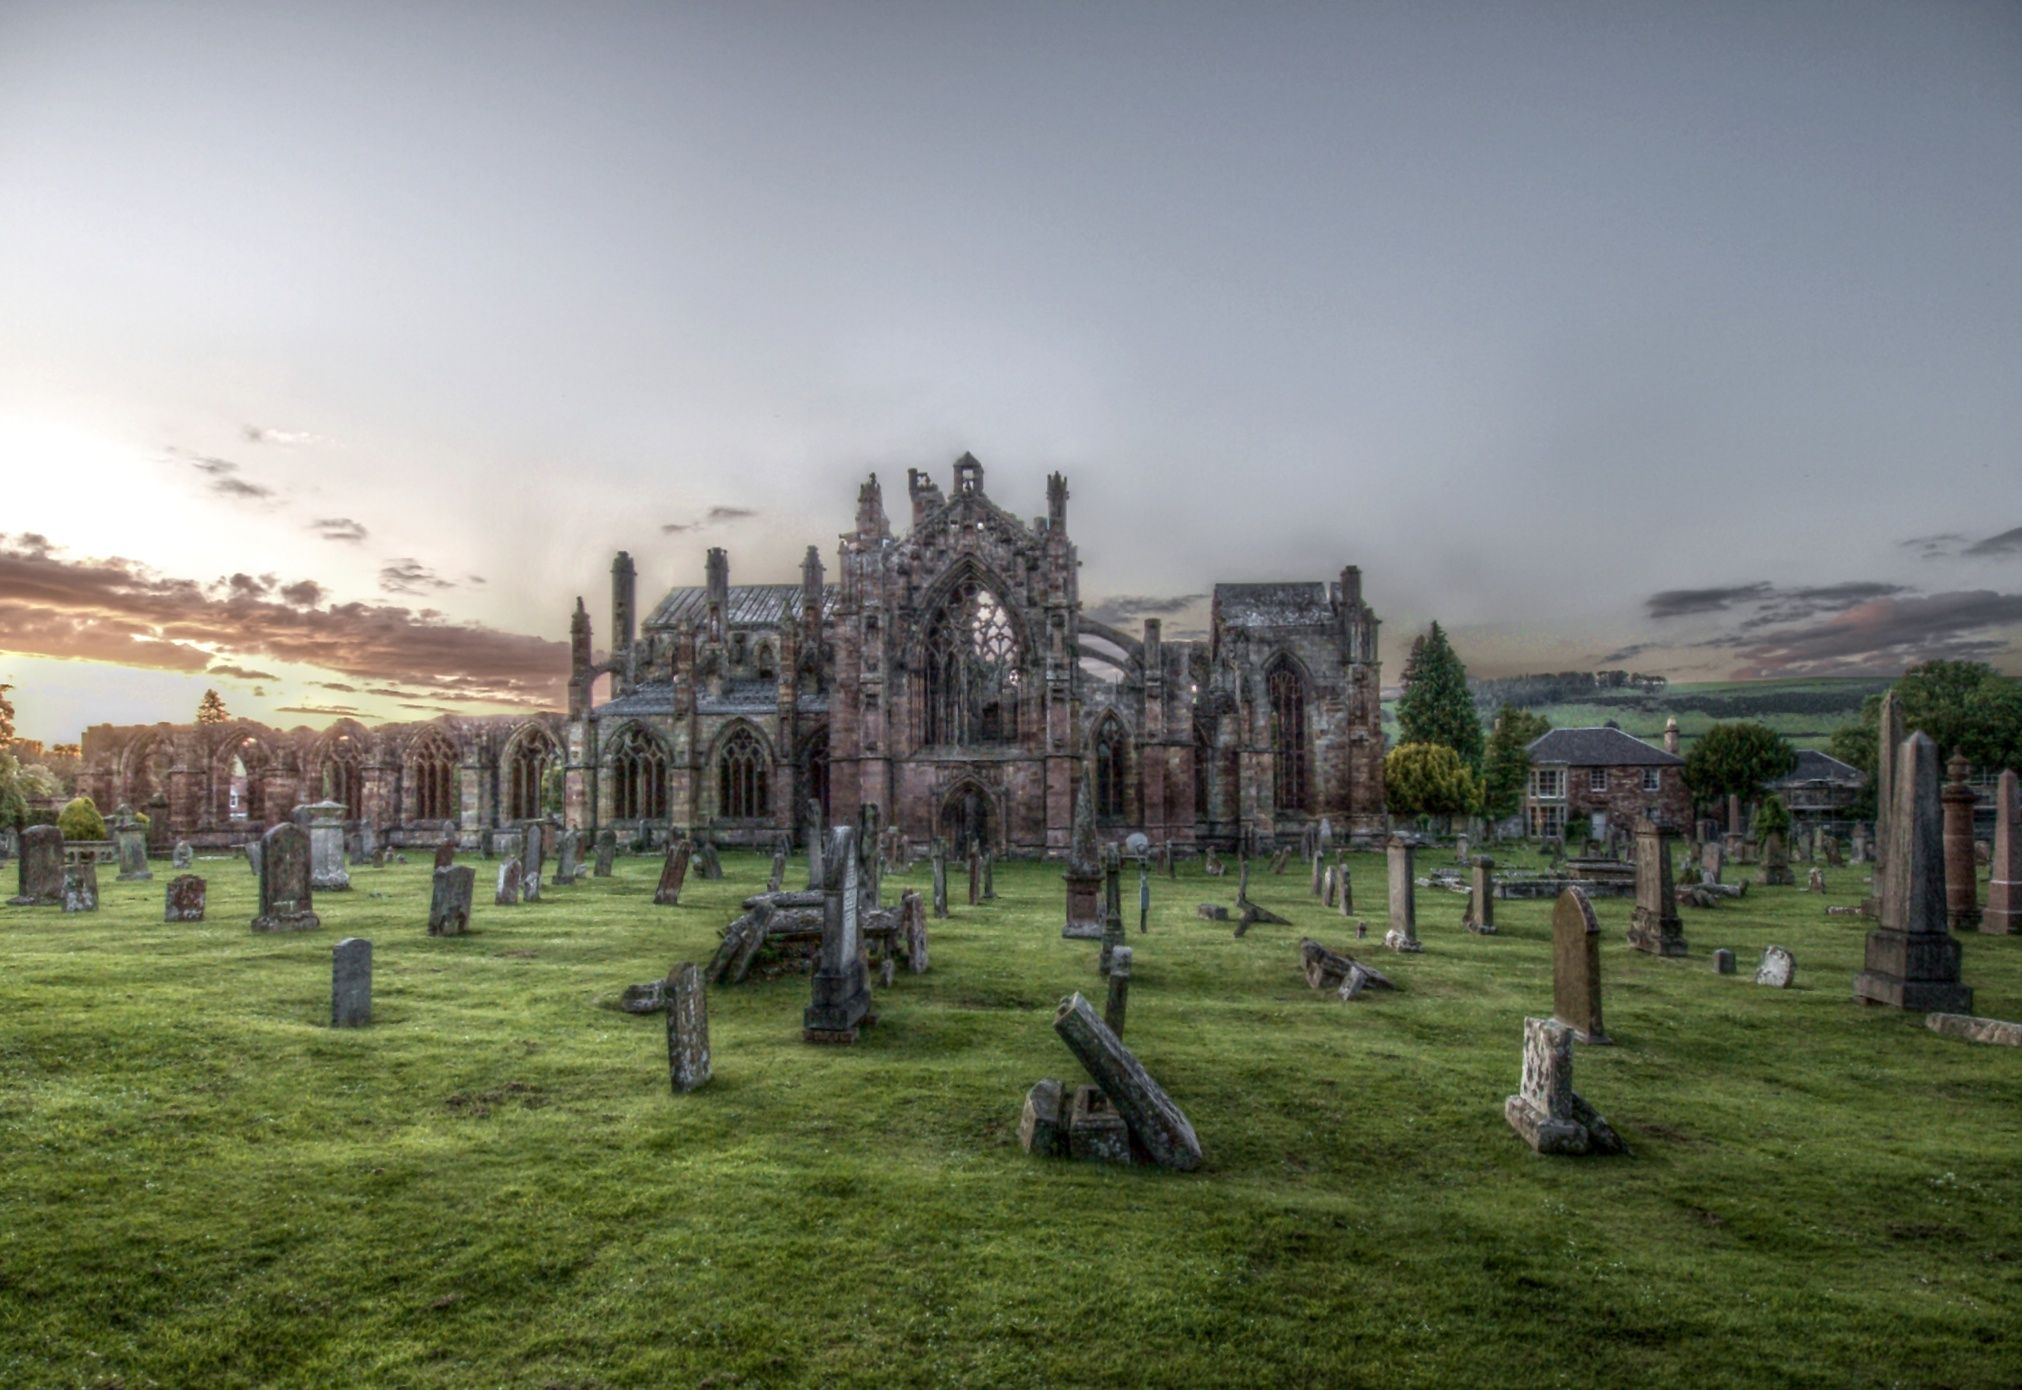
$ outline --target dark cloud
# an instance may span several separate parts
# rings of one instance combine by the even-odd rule
[[[1725,611],[1737,605],[1762,601],[1774,593],[1772,586],[1765,581],[1751,584],[1716,588],[1665,590],[1652,595],[1645,601],[1649,618],[1658,620],[1694,614]]]
[[[209,479],[207,489],[214,494],[245,500],[268,500],[275,496],[274,489],[239,477],[240,465],[234,461],[215,456],[190,454],[171,446],[167,452],[184,460],[189,466]]]
[[[1600,662],[1605,665],[1631,660],[1645,652],[1657,648],[1662,644],[1644,642],[1631,644],[1613,651],[1600,658]]]
[[[2022,554],[2022,527],[2017,527],[1966,546],[1960,554],[1973,557],[2004,556]]]
[[[222,477],[212,480],[209,491],[220,495],[250,500],[263,500],[272,498],[275,494],[272,488],[234,477]]]
[[[711,506],[700,519],[684,522],[665,523],[661,527],[663,534],[677,534],[697,531],[713,526],[754,518],[760,514],[756,510],[728,505]]]
[[[39,536],[0,544],[0,650],[60,658],[99,660],[153,669],[202,672],[216,660],[237,661],[253,658],[318,667],[364,683],[397,683],[427,698],[554,708],[564,687],[568,660],[566,643],[467,623],[451,623],[432,613],[389,604],[296,605],[240,589],[163,576],[125,559],[70,559],[54,553]]]
[[[1985,660],[2009,650],[2013,643],[1998,634],[2022,625],[2022,594],[2002,594],[1987,589],[1922,595],[1884,597],[1850,606],[1812,625],[1775,631],[1729,634],[1704,645],[1735,647],[1746,665],[1732,673],[1735,680],[1811,675],[1895,675],[1912,664],[1935,659]]]
[[[320,518],[310,523],[309,528],[326,540],[350,543],[359,543],[366,539],[369,533],[362,524],[349,518]]]
[[[278,713],[298,714],[316,716],[352,716],[361,713],[357,708],[346,705],[321,705],[301,704],[276,708]]]
[[[1938,533],[1930,535],[1910,538],[1898,542],[1899,548],[1916,550],[1922,558],[1927,560],[1941,558],[1955,553],[1959,545],[1967,539],[1961,533]]]
[[[309,683],[315,687],[343,693],[358,693],[358,687],[349,683],[322,681],[314,681]]]
[[[388,561],[379,572],[379,585],[383,592],[407,595],[417,595],[454,588],[452,584],[415,559],[406,558]]]
[[[234,597],[259,597],[267,593],[272,585],[271,577],[260,579],[241,573],[234,573],[225,582],[225,586],[229,594]]]
[[[255,681],[277,680],[281,677],[269,672],[249,669],[241,666],[229,664],[218,664],[210,667],[205,674],[212,674],[240,680]]]
[[[301,607],[313,607],[324,597],[326,592],[321,585],[312,580],[303,580],[281,587],[279,591],[280,597],[289,604]]]
[[[1100,622],[1118,626],[1147,617],[1161,617],[1184,611],[1206,601],[1209,596],[1204,593],[1167,596],[1121,595],[1104,599],[1088,608],[1088,615]]]

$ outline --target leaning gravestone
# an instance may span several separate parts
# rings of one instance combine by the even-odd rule
[[[1674,834],[1670,827],[1643,816],[1636,823],[1636,903],[1627,937],[1629,944],[1640,951],[1666,956],[1684,956],[1688,950],[1677,908],[1670,850]]]
[[[1782,947],[1771,945],[1764,950],[1755,978],[1755,983],[1780,988],[1789,988],[1794,981],[1795,962],[1790,952]]]
[[[1552,1018],[1526,1018],[1524,1058],[1519,1093],[1506,1098],[1505,1118],[1537,1153],[1571,1155],[1627,1151],[1625,1145],[1599,1114],[1572,1088],[1572,1033],[1567,1027]]]
[[[689,841],[684,836],[676,836],[670,840],[665,853],[662,872],[653,897],[654,905],[677,907],[689,865],[691,850]]]
[[[678,1094],[694,1090],[707,1083],[713,1074],[707,1021],[706,1000],[701,973],[694,963],[685,962],[675,966],[665,982],[666,1024],[670,1079],[673,1091]]]
[[[518,858],[509,858],[499,866],[495,891],[495,906],[505,906],[518,905],[521,899],[522,871]]]
[[[178,841],[174,848],[172,856],[172,866],[180,870],[186,870],[193,866],[193,850],[187,841]]]
[[[1413,871],[1413,846],[1400,837],[1391,837],[1387,846],[1389,905],[1389,928],[1383,941],[1390,949],[1402,952],[1415,952],[1423,950],[1415,931],[1415,881]]]
[[[555,881],[558,885],[568,886],[574,884],[579,873],[580,843],[580,831],[573,827],[564,827],[557,836],[557,865]]]
[[[1130,1134],[1157,1165],[1183,1171],[1198,1169],[1202,1159],[1200,1144],[1186,1116],[1078,992],[1061,1003],[1054,1020],[1055,1029],[1126,1123]]]
[[[549,843],[549,830],[543,823],[536,821],[528,824],[524,831],[521,888],[522,901],[528,903],[539,902]]]
[[[599,830],[595,840],[595,853],[592,871],[592,876],[598,878],[607,878],[612,876],[617,845],[617,838],[614,830],[607,827]]]
[[[427,933],[432,936],[463,935],[468,929],[474,894],[475,871],[470,866],[451,866],[433,871],[433,886]]]
[[[1880,845],[1878,927],[1866,937],[1865,968],[1854,980],[1854,995],[1864,1002],[1928,1012],[1971,1013],[1972,990],[1960,982],[1961,949],[1948,930],[1937,745],[1921,731],[1904,740],[1891,758],[1894,805],[1884,809],[1887,841]]]
[[[803,1040],[811,1042],[848,1044],[856,1041],[859,1025],[874,1021],[860,934],[858,868],[854,826],[841,825],[831,831],[825,867],[824,922],[819,959],[813,976],[811,1001],[804,1013]]]
[[[97,912],[99,904],[96,865],[89,859],[75,865],[67,866],[64,871],[62,908],[65,913]]]
[[[18,895],[8,901],[11,906],[60,906],[63,898],[64,880],[63,835],[56,825],[30,826],[20,833],[20,858],[17,865]]]
[[[1470,893],[1464,920],[1465,929],[1478,934],[1497,934],[1494,917],[1493,875],[1494,860],[1487,856],[1477,856],[1472,860]]]
[[[259,912],[250,925],[254,932],[282,932],[319,928],[320,920],[312,909],[309,837],[307,832],[292,822],[284,822],[268,830],[261,840]]]
[[[164,922],[199,922],[205,919],[206,897],[206,880],[195,875],[183,874],[170,880],[165,891]]]
[[[1599,951],[1600,927],[1584,890],[1571,884],[1559,894],[1553,913],[1554,983],[1554,1017],[1583,1042],[1606,1045],[1611,1042],[1603,1027],[1601,973]]]
[[[332,970],[332,1005],[331,1024],[333,1028],[365,1026],[371,1022],[372,953],[370,940],[355,937],[342,940],[333,947]]]

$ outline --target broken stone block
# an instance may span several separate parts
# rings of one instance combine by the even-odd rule
[[[1981,1043],[2010,1046],[2022,1046],[2022,1023],[1951,1013],[1931,1013],[1926,1016],[1926,1027],[1941,1035]]]
[[[1554,1019],[1533,1017],[1525,1019],[1525,1043],[1520,1092],[1505,1099],[1505,1115],[1509,1124],[1538,1153],[1565,1155],[1626,1152],[1626,1146],[1603,1118],[1572,1089],[1573,1032]]]
[[[1083,1085],[1075,1091],[1071,1105],[1067,1131],[1068,1155],[1077,1160],[1129,1165],[1133,1162],[1128,1124],[1097,1087]]]
[[[664,979],[628,985],[624,990],[619,1005],[621,1010],[630,1014],[647,1014],[659,1012],[666,1007]]]
[[[1064,1093],[1061,1081],[1049,1078],[1040,1080],[1029,1090],[1025,1099],[1019,1126],[1019,1142],[1026,1153],[1044,1157],[1065,1157],[1068,1149],[1067,1130],[1062,1110]]]
[[[1755,983],[1778,988],[1789,988],[1793,982],[1795,967],[1794,959],[1790,952],[1779,946],[1771,945],[1765,948],[1755,976]]]

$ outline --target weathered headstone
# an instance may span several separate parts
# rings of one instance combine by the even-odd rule
[[[152,880],[152,876],[147,859],[147,828],[138,821],[127,807],[121,806],[112,833],[116,848],[119,870],[116,881],[124,882]]]
[[[985,901],[995,901],[994,880],[994,849],[984,852],[982,864],[982,884],[981,899]]]
[[[1109,973],[1115,952],[1120,949],[1129,950],[1124,944],[1126,939],[1121,909],[1120,856],[1116,847],[1112,844],[1103,849],[1104,887],[1104,905],[1103,932],[1098,959],[1098,969],[1104,976]]]
[[[859,885],[863,908],[868,911],[880,909],[883,869],[876,847],[881,836],[881,809],[875,801],[860,802],[857,847],[859,862]]]
[[[1599,925],[1585,891],[1571,884],[1558,895],[1553,916],[1554,986],[1554,1017],[1583,1042],[1599,1045],[1610,1044],[1603,1022]]]
[[[339,941],[332,950],[332,991],[331,1024],[333,1028],[365,1026],[370,1023],[372,1011],[372,950],[370,940],[352,937]]]
[[[526,903],[539,902],[546,869],[546,861],[551,842],[551,831],[543,822],[533,821],[525,826],[522,841],[522,861],[521,900]]]
[[[769,869],[766,892],[773,893],[781,891],[786,864],[786,855],[784,849],[775,849]]]
[[[1341,914],[1345,917],[1352,915],[1354,908],[1353,901],[1352,874],[1344,853],[1338,865],[1337,877],[1339,888],[1339,902]]]
[[[931,885],[933,916],[938,920],[947,918],[949,914],[947,874],[947,856],[945,842],[937,836],[932,843],[931,864]]]
[[[1078,992],[1061,1003],[1054,1020],[1055,1029],[1124,1120],[1131,1135],[1157,1165],[1189,1172],[1200,1165],[1202,1154],[1196,1134],[1184,1114]]]
[[[1795,878],[1783,835],[1779,832],[1770,832],[1763,839],[1763,885],[1795,887]]]
[[[1947,927],[1937,746],[1921,731],[1904,740],[1893,757],[1894,804],[1886,814],[1887,843],[1880,846],[1883,894],[1878,907],[1880,927],[1866,937],[1865,968],[1854,980],[1854,996],[1866,1002],[1913,1010],[1971,1013],[1972,991],[1960,982],[1960,945],[1951,938]]]
[[[1636,822],[1636,902],[1626,940],[1634,949],[1665,956],[1683,956],[1689,952],[1678,913],[1670,847],[1675,833],[1668,826],[1643,817]]]
[[[310,849],[308,833],[290,820],[269,829],[262,838],[260,860],[259,914],[252,920],[251,929],[256,932],[277,932],[316,929],[321,922],[313,910],[310,871]]]
[[[1334,909],[1338,903],[1339,885],[1339,871],[1336,866],[1326,866],[1323,883],[1323,901],[1325,908]]]
[[[1497,934],[1494,916],[1493,870],[1495,861],[1487,856],[1477,856],[1472,860],[1470,891],[1463,925],[1470,931],[1480,934]]]
[[[455,843],[449,840],[444,840],[436,848],[433,858],[433,864],[436,869],[442,869],[454,865],[456,848]]]
[[[1519,1093],[1505,1099],[1505,1116],[1512,1128],[1538,1153],[1569,1155],[1626,1151],[1626,1147],[1602,1117],[1577,1094],[1572,1085],[1572,1031],[1552,1018],[1526,1018],[1524,1056]]]
[[[433,884],[427,934],[433,936],[459,935],[467,932],[473,903],[475,872],[471,866],[452,866],[433,870]]]
[[[60,906],[63,898],[64,878],[63,835],[55,825],[28,826],[20,833],[20,856],[17,866],[18,895],[8,901],[11,906]]]
[[[1851,860],[1855,863],[1868,863],[1870,858],[1867,827],[1865,822],[1856,822],[1852,832]]]
[[[718,851],[713,840],[703,838],[695,849],[694,861],[703,881],[720,881],[724,876]]]
[[[909,889],[902,893],[899,908],[899,933],[909,972],[914,974],[925,973],[929,967],[929,951],[925,907],[917,891]]]
[[[1108,991],[1104,1014],[1104,1021],[1120,1040],[1124,1033],[1133,951],[1128,945],[1115,948],[1108,964]]]
[[[1724,847],[1718,840],[1709,840],[1701,847],[1700,862],[1702,882],[1716,884],[1720,883],[1725,861]]]
[[[1966,780],[1971,766],[1963,754],[1955,754],[1947,765],[1947,778],[1941,792],[1944,852],[1944,871],[1948,925],[1955,932],[1975,930],[1980,925],[1977,889],[1977,859],[1973,830],[1976,795]]]
[[[1730,975],[1736,973],[1736,960],[1734,952],[1727,948],[1717,948],[1713,953],[1713,962],[1717,973],[1724,975]]]
[[[823,891],[827,879],[823,859],[826,837],[825,815],[820,800],[810,796],[805,807],[805,831],[809,863],[809,880],[807,885],[808,891]]]
[[[663,906],[678,906],[689,865],[691,850],[690,842],[684,835],[671,838],[665,852],[662,871],[653,898],[653,904]]]
[[[1095,829],[1092,796],[1085,772],[1077,787],[1070,851],[1063,878],[1066,890],[1065,919],[1061,936],[1072,939],[1100,939],[1103,929],[1100,899],[1102,871]]]
[[[1890,824],[1897,803],[1896,764],[1905,736],[1904,716],[1895,690],[1892,686],[1883,695],[1878,718],[1878,755],[1876,785],[1875,841],[1873,848],[1874,869],[1871,878],[1872,897],[1869,901],[1871,913],[1879,918],[1881,900],[1887,896],[1888,854],[1892,844]]]
[[[2006,770],[1999,777],[1996,790],[1996,821],[1990,865],[1987,905],[1979,923],[1981,932],[2008,934],[2022,931],[2022,787],[2014,770]]]
[[[1148,857],[1139,859],[1138,868],[1138,897],[1140,934],[1148,933],[1148,917],[1151,898],[1150,889],[1149,862]]]
[[[692,1091],[707,1083],[713,1074],[707,1019],[705,987],[696,964],[685,962],[675,966],[668,976],[665,985],[667,1043],[671,1086],[676,1094]]]
[[[607,878],[612,876],[617,848],[617,835],[612,828],[606,827],[599,830],[595,838],[592,876],[596,878]]]
[[[96,912],[100,904],[95,863],[88,859],[64,868],[62,910],[66,913]]]
[[[1224,876],[1226,871],[1215,846],[1210,845],[1205,850],[1203,862],[1203,872],[1205,876],[1214,877]]]
[[[311,887],[318,892],[347,891],[351,886],[345,862],[343,816],[347,807],[334,801],[326,800],[307,805]]]
[[[554,881],[559,885],[567,886],[575,883],[580,871],[580,831],[572,826],[566,826],[559,831],[556,840],[557,862]]]
[[[495,894],[495,906],[519,905],[522,885],[522,869],[518,858],[510,858],[499,865]]]
[[[1794,980],[1795,962],[1790,952],[1782,947],[1771,945],[1765,948],[1755,976],[1755,983],[1780,988],[1789,988]]]
[[[165,891],[164,922],[188,922],[205,920],[206,880],[195,875],[183,874],[170,880]]]
[[[1325,859],[1323,855],[1316,853],[1312,856],[1311,867],[1311,889],[1314,896],[1321,897],[1325,895]]]
[[[1415,928],[1415,883],[1413,863],[1413,846],[1406,840],[1393,836],[1387,844],[1389,926],[1384,939],[1385,945],[1394,951],[1415,952],[1422,950]]]
[[[1019,1128],[1020,1145],[1026,1153],[1044,1157],[1063,1157],[1067,1151],[1066,1117],[1063,1113],[1064,1090],[1060,1080],[1048,1078],[1037,1082],[1028,1093],[1023,1107]]]
[[[194,854],[192,848],[187,841],[177,841],[172,854],[172,867],[181,870],[186,870],[193,866]]]
[[[1822,869],[1815,866],[1808,869],[1806,891],[1821,894],[1826,893],[1826,885]]]
[[[967,883],[968,905],[974,907],[980,905],[982,893],[982,859],[980,847],[972,840],[967,859]]]
[[[245,843],[243,847],[252,874],[257,881],[260,876],[264,846],[263,841],[257,837]]]
[[[842,825],[830,831],[824,891],[824,925],[819,959],[812,977],[812,1000],[804,1012],[803,1039],[810,1042],[854,1043],[860,1025],[874,1020],[860,934],[858,868],[854,826]]]

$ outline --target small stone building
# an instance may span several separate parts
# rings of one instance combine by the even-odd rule
[[[1640,815],[1680,828],[1690,824],[1691,798],[1683,780],[1684,758],[1635,738],[1612,723],[1600,727],[1551,730],[1528,745],[1531,768],[1525,803],[1525,821],[1529,833],[1543,837],[1560,837],[1568,824],[1585,820],[1589,836],[1603,841],[1616,831],[1629,834]]]
[[[1794,836],[1800,836],[1820,827],[1835,835],[1851,835],[1854,818],[1854,806],[1866,781],[1861,770],[1814,749],[1800,749],[1792,772],[1770,784],[1768,790],[1778,795],[1791,815]]]

